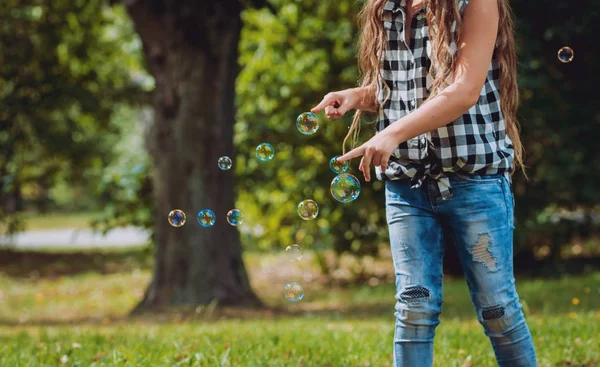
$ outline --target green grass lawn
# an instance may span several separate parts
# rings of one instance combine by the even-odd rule
[[[127,313],[141,298],[151,275],[147,269],[135,269],[131,271],[103,275],[88,273],[32,280],[26,278],[0,275],[0,366],[331,366],[390,366],[393,328],[394,288],[389,284],[348,288],[333,288],[305,282],[306,295],[304,300],[295,305],[284,300],[276,278],[270,283],[254,280],[253,285],[259,295],[271,305],[285,307],[288,313],[225,310],[221,312],[205,307],[191,311],[179,310],[163,317],[149,316],[127,318]],[[538,353],[540,366],[597,366],[600,361],[600,272],[584,276],[568,277],[557,280],[519,280],[518,284]],[[436,366],[495,366],[492,350],[476,320],[463,279],[449,280],[445,280],[445,299],[441,325],[437,329],[435,349]]]

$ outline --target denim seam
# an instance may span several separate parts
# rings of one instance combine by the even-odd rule
[[[513,223],[512,223],[514,219],[512,219],[510,215],[509,204],[509,199],[506,187],[505,188],[505,183],[509,184],[508,183],[508,182],[504,176],[503,176],[498,180],[500,181],[500,185],[502,189],[504,198],[506,214],[507,218],[506,218],[508,223],[507,224],[512,228]]]

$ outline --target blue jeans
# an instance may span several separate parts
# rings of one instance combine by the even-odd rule
[[[513,217],[514,203],[511,188],[507,179],[503,175],[480,176],[476,175],[449,177],[454,193],[450,199],[442,200],[436,183],[427,179],[420,188],[411,189],[409,180],[386,181],[386,210],[396,281],[396,325],[394,339],[394,367],[422,367],[431,366],[433,362],[433,341],[442,305],[442,265],[444,250],[444,236],[450,236],[457,249],[478,319],[491,342],[499,366],[537,366],[533,342],[525,320],[516,290],[513,269]]]

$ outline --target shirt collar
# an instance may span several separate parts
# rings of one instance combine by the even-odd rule
[[[402,10],[406,11],[407,4],[407,0],[388,0],[386,4],[384,6],[384,10],[396,12]],[[417,19],[422,19],[426,17],[426,10],[429,6],[429,2],[427,2],[427,4],[425,8],[421,8],[416,14],[417,15]]]

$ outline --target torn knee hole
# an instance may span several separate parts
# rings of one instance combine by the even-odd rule
[[[504,307],[498,306],[490,308],[489,308],[482,311],[482,318],[485,320],[497,319],[503,316],[505,312]]]
[[[429,296],[429,291],[427,288],[420,286],[410,286],[412,287],[408,287],[405,291],[401,293],[400,298],[404,301],[412,301],[417,300],[423,298],[428,298]]]
[[[472,255],[474,260],[481,262],[491,271],[496,271],[496,259],[493,257],[489,248],[490,244],[490,237],[488,233],[484,233],[480,234],[477,242],[474,246],[472,250]]]

